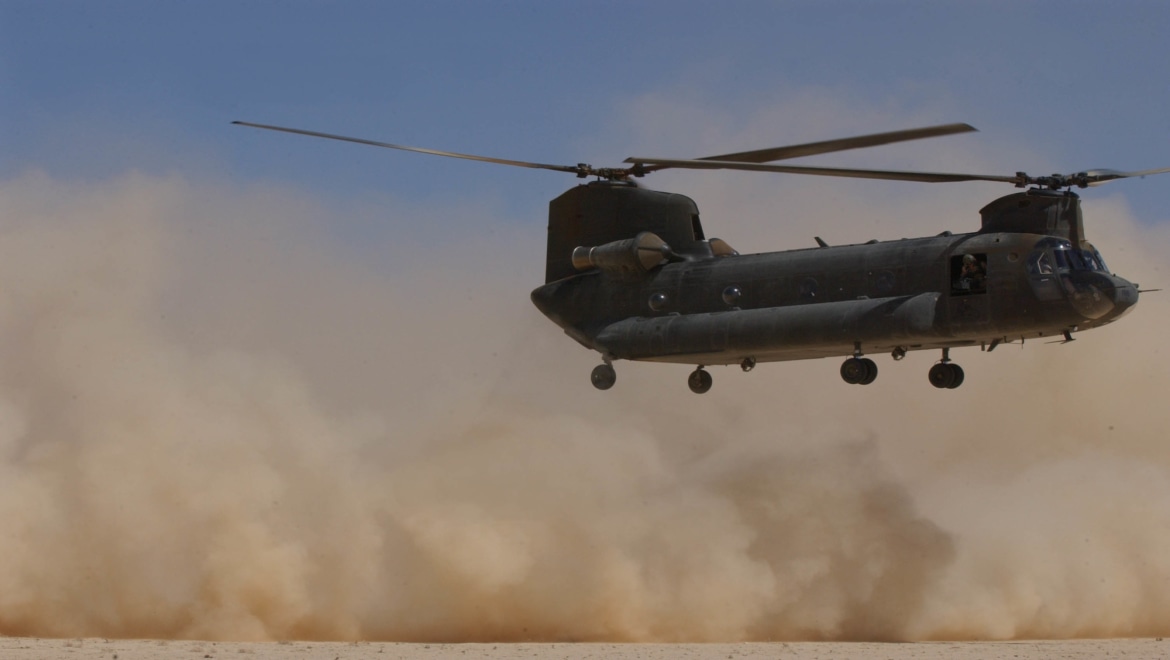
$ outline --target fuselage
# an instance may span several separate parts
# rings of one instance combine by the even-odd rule
[[[1139,296],[1133,284],[1107,271],[1099,253],[1087,242],[1043,234],[1016,232],[980,232],[832,247],[823,247],[749,255],[711,256],[669,262],[641,275],[619,275],[593,270],[545,284],[531,294],[536,307],[578,341],[609,359],[645,360],[706,365],[789,360],[868,353],[982,345],[1053,336],[1098,327],[1119,318],[1135,305]]]

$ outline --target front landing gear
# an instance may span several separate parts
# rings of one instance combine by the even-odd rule
[[[846,360],[842,365],[840,371],[841,376],[844,381],[849,384],[856,384],[867,385],[871,383],[876,379],[878,371],[877,365],[871,360],[867,358],[853,357]]]
[[[964,372],[959,365],[952,363],[937,363],[931,367],[928,373],[928,377],[931,384],[937,388],[944,389],[954,389],[960,386],[963,382],[965,377]]]
[[[594,387],[600,390],[608,390],[616,383],[616,373],[613,367],[607,362],[594,368],[591,374],[591,381]]]
[[[693,393],[700,394],[705,393],[711,389],[713,382],[711,375],[705,371],[703,366],[699,366],[688,376],[688,385]]]
[[[950,362],[949,355],[949,349],[944,348],[942,361],[932,366],[928,373],[928,377],[931,384],[937,388],[944,389],[954,389],[958,387],[963,383],[965,376],[963,369],[958,365]]]

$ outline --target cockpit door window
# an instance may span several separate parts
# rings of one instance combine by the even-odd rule
[[[1030,257],[1027,264],[1028,272],[1033,275],[1048,275],[1053,274],[1054,270],[1052,263],[1046,251],[1036,250]]]

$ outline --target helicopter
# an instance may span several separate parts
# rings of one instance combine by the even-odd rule
[[[589,377],[596,389],[609,390],[616,382],[615,360],[695,364],[687,379],[690,390],[701,395],[713,387],[709,366],[738,364],[745,373],[762,363],[844,356],[839,375],[847,384],[868,385],[877,380],[878,366],[867,354],[887,353],[898,362],[911,351],[938,350],[940,358],[927,373],[931,386],[953,390],[965,382],[964,370],[950,358],[951,349],[976,346],[989,353],[1002,344],[1046,337],[1067,344],[1075,333],[1107,325],[1127,314],[1138,302],[1140,287],[1110,272],[1099,252],[1085,237],[1079,196],[1073,190],[1121,179],[1170,172],[1170,168],[1126,172],[1102,169],[1034,177],[1021,172],[1008,176],[781,165],[775,161],[976,131],[963,122],[689,159],[630,157],[618,168],[534,163],[428,149],[292,128],[236,121],[244,126],[440,156],[570,173],[586,181],[549,202],[545,282],[530,293],[534,305],[573,339],[602,358]],[[720,169],[935,183],[973,181],[1003,182],[1024,189],[991,201],[980,210],[981,227],[975,232],[833,246],[815,236],[816,247],[743,255],[720,238],[707,238],[695,202],[687,196],[639,187],[636,179],[667,168]]]

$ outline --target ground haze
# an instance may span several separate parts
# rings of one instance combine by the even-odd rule
[[[1131,316],[1067,345],[1003,345],[994,352],[954,351],[968,378],[960,391],[937,391],[925,379],[935,355],[915,354],[898,363],[880,355],[878,382],[864,388],[841,384],[835,360],[713,370],[715,389],[700,398],[685,389],[686,368],[620,363],[614,390],[594,392],[587,375],[597,360],[540,318],[525,298],[539,280],[543,237],[483,231],[430,248],[399,235],[375,235],[357,245],[329,230],[335,218],[361,209],[325,209],[293,192],[130,174],[99,182],[67,184],[33,172],[0,185],[0,629],[6,654],[119,653],[285,654],[285,645],[240,645],[245,641],[598,642],[896,641],[1159,636],[1170,634],[1170,412],[1162,333],[1170,320],[1166,294],[1147,294]],[[974,655],[1097,652],[1113,642],[1083,644],[673,647],[641,646],[303,646],[304,653],[500,654],[700,654],[878,653],[883,658],[969,647]],[[1164,285],[1167,232],[1134,223],[1123,206],[1103,196],[1086,203],[1090,234],[1116,272],[1151,288]],[[203,639],[222,643],[34,642],[20,637]],[[421,223],[418,214],[390,200],[378,212]],[[778,247],[789,230],[771,229],[755,240]],[[1132,641],[1115,648],[1162,651],[1154,642]],[[938,223],[941,209],[912,222]]]

